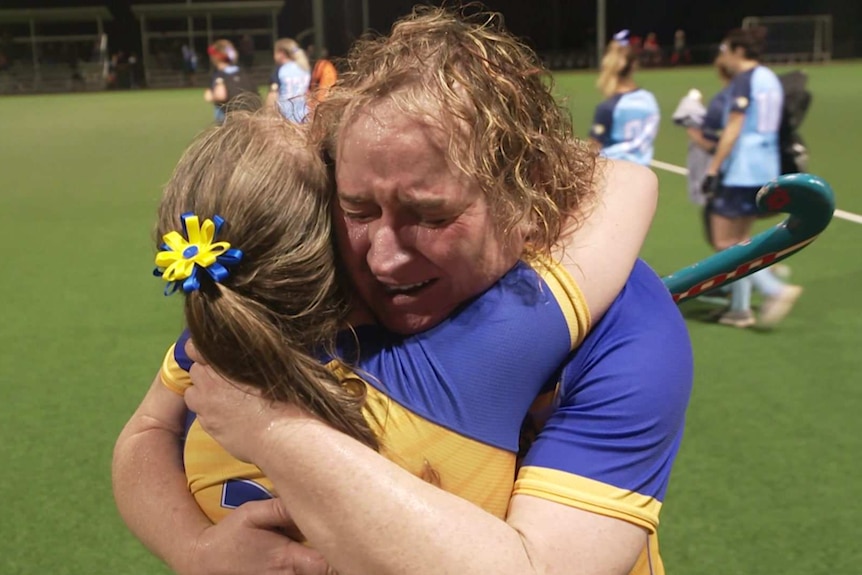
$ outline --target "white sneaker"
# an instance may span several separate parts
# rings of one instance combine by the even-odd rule
[[[747,328],[755,325],[756,321],[753,312],[749,310],[744,311],[726,311],[719,317],[718,322],[720,324],[740,328]]]
[[[803,290],[802,286],[792,285],[788,285],[783,288],[781,293],[776,296],[765,298],[760,309],[760,315],[758,323],[759,327],[768,328],[772,328],[782,321],[789,314]]]

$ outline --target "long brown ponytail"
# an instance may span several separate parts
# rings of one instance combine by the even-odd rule
[[[261,388],[267,398],[299,404],[334,427],[375,448],[378,443],[361,413],[365,387],[344,384],[319,361],[322,350],[330,349],[335,335],[346,315],[347,303],[340,286],[331,234],[329,204],[331,192],[323,162],[307,143],[304,129],[266,110],[255,113],[233,112],[223,126],[212,128],[200,135],[185,152],[165,189],[159,212],[156,241],[159,246],[165,233],[180,229],[180,215],[191,211],[202,220],[219,216],[225,220],[216,241],[225,241],[244,253],[239,263],[229,268],[229,275],[218,283],[202,273],[200,288],[185,294],[185,317],[195,345],[207,362],[225,377]]]

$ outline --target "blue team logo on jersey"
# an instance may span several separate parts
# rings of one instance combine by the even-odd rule
[[[230,509],[234,509],[247,502],[252,501],[260,501],[273,498],[273,495],[265,488],[261,485],[251,480],[239,479],[226,480],[222,490],[221,506]]]

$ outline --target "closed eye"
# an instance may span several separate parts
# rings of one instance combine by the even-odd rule
[[[349,220],[361,223],[366,223],[373,220],[376,216],[373,214],[366,212],[356,212],[344,210],[342,209],[345,218]]]
[[[447,218],[425,218],[421,219],[420,224],[425,227],[432,228],[440,228],[445,226],[452,222],[454,218],[445,217]]]

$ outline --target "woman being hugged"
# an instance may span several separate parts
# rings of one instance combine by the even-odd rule
[[[629,44],[628,29],[616,34],[608,46],[601,63],[601,70],[597,85],[606,99],[597,106],[589,138],[601,149],[601,155],[613,159],[626,160],[648,166],[653,157],[655,139],[659,129],[660,112],[656,99],[652,93],[638,86],[633,77],[637,66],[637,55]]]

